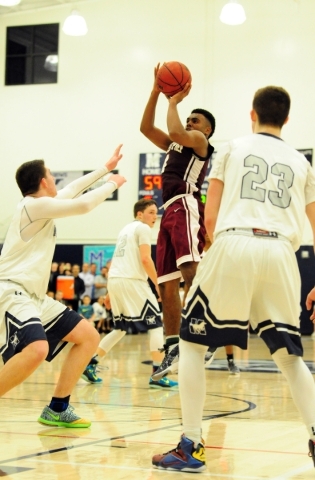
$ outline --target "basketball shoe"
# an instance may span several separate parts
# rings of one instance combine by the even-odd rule
[[[172,470],[184,472],[192,472],[196,473],[206,471],[206,466],[205,449],[203,444],[199,442],[196,448],[194,443],[183,434],[181,437],[180,441],[176,448],[164,454],[158,454],[153,456],[152,460],[152,464],[159,469]]]
[[[81,376],[81,378],[88,382],[95,384],[96,383],[101,383],[103,380],[96,375],[96,365],[98,364],[89,364],[84,371]]]
[[[313,461],[314,465],[315,468],[315,445],[314,443],[310,438],[309,443],[309,457],[311,457]]]
[[[179,347],[178,343],[173,345],[169,346],[164,345],[160,351],[165,352],[165,356],[161,364],[155,372],[153,373],[151,378],[155,381],[159,380],[164,377],[168,373],[175,373],[178,371],[179,351]]]
[[[159,380],[156,381],[152,379],[152,377],[151,376],[149,383],[149,387],[152,388],[170,389],[171,388],[178,387],[178,382],[172,380],[167,378],[168,377],[163,377]]]
[[[81,418],[74,413],[74,408],[70,404],[65,411],[61,412],[56,412],[47,406],[43,410],[40,417],[38,418],[38,422],[47,425],[70,428],[87,428],[91,425],[91,421]]]
[[[236,375],[240,374],[240,370],[238,366],[236,365],[235,364],[233,360],[228,360],[228,369],[230,374]]]

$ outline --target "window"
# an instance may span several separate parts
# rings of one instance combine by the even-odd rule
[[[7,27],[6,58],[6,66],[5,85],[39,84],[52,83],[57,83],[58,57],[58,46],[59,24],[47,24],[45,25],[39,25],[12,27]]]

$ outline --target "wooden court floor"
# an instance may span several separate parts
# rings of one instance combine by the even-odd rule
[[[315,479],[315,472],[312,461],[308,457],[308,435],[291,400],[287,385],[281,374],[277,372],[262,341],[254,335],[249,338],[249,349],[245,352],[235,348],[235,358],[242,371],[239,376],[228,375],[224,349],[220,349],[210,369],[206,371],[207,381],[207,395],[203,426],[203,436],[206,442],[207,471],[202,474],[181,473],[160,471],[151,466],[151,455],[169,450],[175,446],[182,432],[178,390],[170,391],[149,389],[148,384],[151,368],[148,364],[147,335],[127,335],[104,360],[101,375],[104,384],[94,385],[79,381],[72,396],[72,404],[80,415],[93,420],[92,426],[88,429],[70,429],[46,427],[37,423],[37,418],[45,404],[49,401],[57,378],[63,353],[51,364],[46,363],[23,384],[7,394],[0,400],[1,422],[0,477],[19,480],[39,479],[44,480],[66,479],[73,480],[135,479],[140,480],[180,479],[255,480]],[[303,337],[306,361],[311,370],[315,372],[315,340],[311,337]]]

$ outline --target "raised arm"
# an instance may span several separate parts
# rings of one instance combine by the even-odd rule
[[[154,121],[155,123],[155,114],[157,102],[160,94],[161,93],[157,85],[157,72],[159,68],[159,63],[154,70],[154,84],[147,104],[144,111],[140,126],[140,131],[153,143],[159,148],[165,151],[167,150],[171,142],[169,135],[156,127]]]
[[[107,161],[103,167],[81,177],[75,180],[65,187],[57,192],[57,199],[75,198],[81,195],[85,191],[89,188],[106,174],[112,170],[115,169],[119,161],[123,156],[121,152],[122,144],[120,144],[115,150],[111,158]]]
[[[34,199],[30,199],[30,201],[26,203],[25,208],[27,211],[30,221],[34,222],[41,219],[47,219],[62,218],[86,213],[94,209],[98,205],[108,198],[111,194],[125,182],[125,178],[120,175],[111,175],[106,183],[101,186],[86,193],[86,194],[74,199],[59,199],[59,197],[48,197],[46,196]]]
[[[184,89],[173,96],[169,98],[169,105],[167,115],[167,123],[170,139],[175,142],[181,145],[192,148],[199,156],[206,156],[208,149],[208,141],[205,136],[201,131],[192,129],[186,130],[179,117],[177,106],[189,93],[191,88],[191,84],[187,83]]]

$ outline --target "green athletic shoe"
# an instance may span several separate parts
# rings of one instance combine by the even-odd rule
[[[43,409],[41,416],[38,418],[38,422],[47,425],[62,427],[71,428],[87,428],[91,426],[91,421],[79,417],[73,412],[74,408],[70,404],[65,411],[61,412],[56,412],[51,409],[47,406]]]
[[[167,378],[168,377],[163,377],[160,379],[156,381],[151,377],[149,382],[149,386],[150,388],[154,388],[169,389],[178,387],[178,382],[172,380]]]

